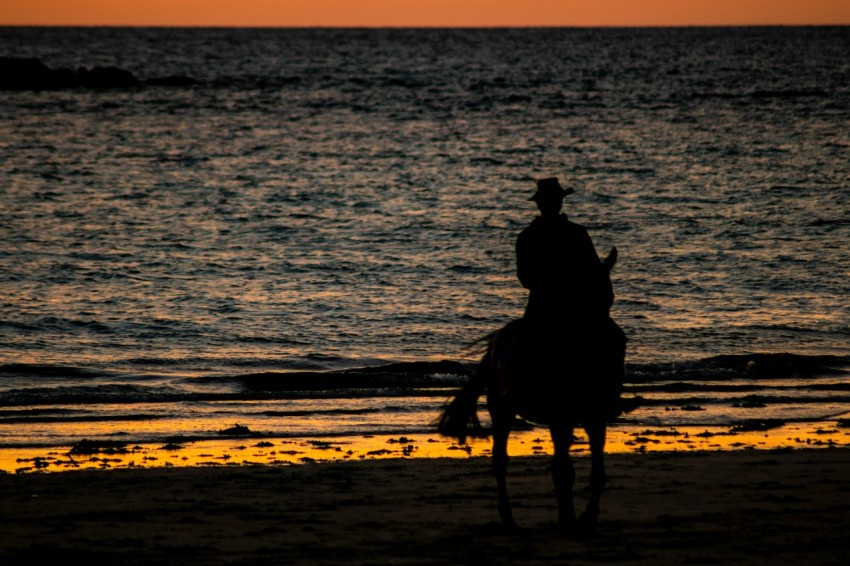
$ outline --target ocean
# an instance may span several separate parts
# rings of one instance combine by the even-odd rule
[[[543,29],[284,29],[2,28],[0,57],[36,57],[50,69],[113,66],[130,71],[142,82],[139,87],[104,89],[80,87],[0,92],[0,450],[63,448],[84,440],[148,444],[215,439],[235,423],[267,438],[352,438],[433,434],[437,411],[475,366],[468,344],[522,314],[526,293],[515,277],[514,238],[534,217],[534,179],[553,175],[576,190],[564,203],[569,217],[587,228],[601,256],[616,245],[620,259],[612,275],[616,299],[612,315],[628,334],[627,396],[642,396],[643,406],[613,425],[625,431],[811,423],[834,445],[849,443],[850,376],[850,27]]]

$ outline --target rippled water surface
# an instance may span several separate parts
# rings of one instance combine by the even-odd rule
[[[37,57],[50,68],[116,65],[146,80],[178,74],[197,79],[196,87],[0,92],[0,360],[5,366],[4,403],[11,406],[34,385],[68,394],[86,370],[107,374],[116,386],[185,392],[234,387],[182,378],[234,376],[259,371],[336,370],[389,363],[464,358],[464,345],[522,313],[525,296],[514,275],[513,238],[536,212],[528,200],[536,177],[556,175],[577,189],[567,202],[568,215],[588,228],[600,253],[618,247],[613,315],[628,333],[630,373],[654,375],[715,356],[751,353],[850,356],[850,28],[808,28],[601,30],[238,30],[14,28],[0,33],[0,55]],[[55,366],[72,368],[55,378]]]

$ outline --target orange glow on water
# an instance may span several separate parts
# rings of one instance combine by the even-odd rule
[[[129,445],[122,451],[107,451],[91,454],[70,454],[70,447],[59,449],[30,448],[0,450],[0,473],[62,472],[83,469],[105,469],[192,466],[295,465],[348,460],[399,458],[454,458],[487,457],[491,456],[491,439],[475,439],[465,446],[435,435],[414,434],[405,436],[388,436],[384,435],[312,439],[248,438],[228,438],[182,443]],[[608,430],[606,453],[685,452],[700,451],[761,450],[850,446],[850,431],[821,423],[795,423],[764,431],[732,432],[726,427],[697,427],[655,428],[613,427]],[[509,453],[512,457],[529,456],[547,457],[553,454],[552,443],[545,427],[532,430],[513,432],[509,445]],[[586,437],[579,431],[570,453],[581,458],[590,454]]]
[[[592,3],[573,0],[529,0],[523,3],[511,0],[254,0],[150,0],[143,2],[116,2],[104,0],[5,0],[0,7],[0,25],[68,25],[247,26],[275,27],[280,26],[378,27],[391,26],[414,27],[447,26],[451,27],[498,26],[671,26],[708,25],[840,25],[850,23],[850,4],[844,0],[750,0],[746,2],[735,0],[644,0],[600,0]]]

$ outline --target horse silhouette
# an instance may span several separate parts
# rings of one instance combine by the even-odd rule
[[[612,319],[608,319],[592,331],[582,328],[575,329],[570,340],[546,341],[523,319],[514,320],[477,342],[486,344],[486,349],[472,377],[442,412],[437,427],[441,435],[457,438],[461,445],[471,436],[487,436],[477,417],[478,399],[486,393],[486,405],[491,417],[493,471],[498,485],[498,512],[504,525],[516,528],[506,485],[508,458],[508,438],[518,415],[527,421],[548,426],[555,449],[551,469],[558,505],[558,522],[564,529],[579,534],[592,534],[598,521],[600,501],[607,478],[604,467],[604,452],[607,423],[615,419],[624,409],[621,398],[625,353],[625,335]],[[587,433],[591,453],[590,498],[582,516],[576,517],[572,491],[575,481],[575,473],[569,452],[576,426],[581,426]],[[617,252],[615,247],[602,263],[608,273],[616,262]],[[539,356],[541,350],[549,351],[549,355]],[[525,341],[526,347],[517,347]]]

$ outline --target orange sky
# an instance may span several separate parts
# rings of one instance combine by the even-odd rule
[[[462,26],[617,26],[850,24],[850,0],[0,0],[0,25],[146,25],[179,26]]]

